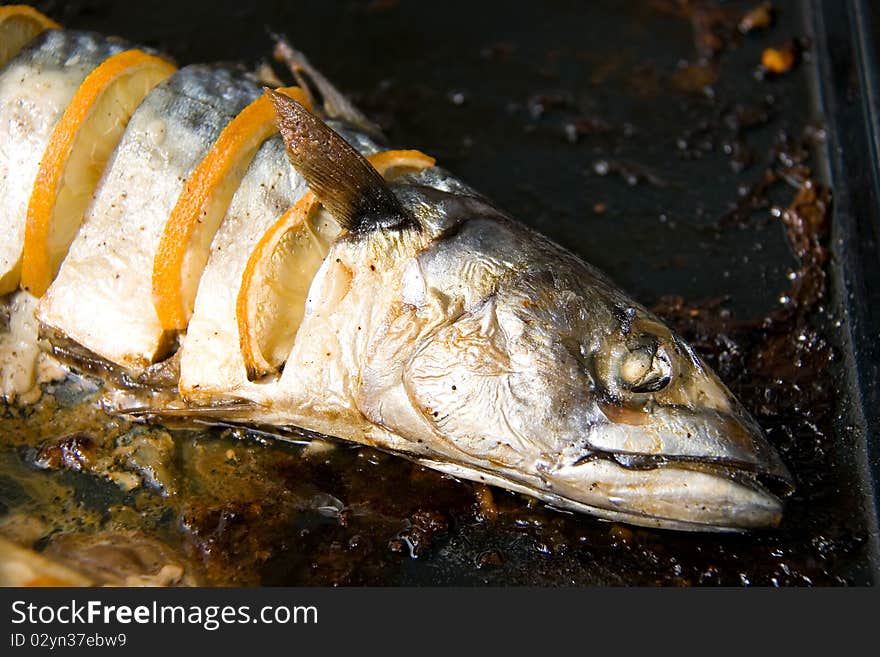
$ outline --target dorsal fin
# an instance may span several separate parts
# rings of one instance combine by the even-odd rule
[[[311,189],[328,210],[341,225],[351,231],[364,232],[377,229],[391,230],[417,226],[416,222],[391,191],[382,177],[368,161],[331,128],[297,102],[289,97],[267,89],[276,111],[279,128],[292,164],[305,179]]]

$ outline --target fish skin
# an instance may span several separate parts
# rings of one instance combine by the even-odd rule
[[[311,284],[303,318],[284,370],[273,380],[218,392],[207,406],[177,407],[175,416],[207,414],[218,419],[298,427],[391,451],[457,477],[503,486],[561,507],[611,520],[678,530],[739,531],[778,525],[784,507],[781,498],[765,489],[765,479],[790,487],[792,477],[747,412],[684,341],[601,273],[568,251],[505,215],[480,195],[439,168],[433,168],[398,179],[388,188],[416,222],[385,230],[362,227],[335,241]],[[106,339],[77,330],[77,315],[95,323],[89,303],[54,307],[64,286],[55,282],[39,313],[46,326],[119,366],[140,370],[150,361],[103,348]],[[370,141],[354,127],[330,122],[360,152],[373,148]],[[161,105],[156,120],[176,120],[172,104]],[[163,170],[166,175],[185,175],[192,166]],[[126,133],[144,129],[134,116]],[[87,217],[77,241],[88,234],[91,218]],[[82,275],[76,284],[86,291],[90,278]],[[123,272],[129,265],[121,260],[109,268]],[[149,204],[151,195],[138,189],[139,199]],[[109,184],[118,155],[102,185]],[[163,408],[151,409],[161,421]]]

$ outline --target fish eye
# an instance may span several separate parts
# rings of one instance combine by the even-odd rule
[[[665,388],[671,381],[673,374],[673,362],[669,349],[663,337],[651,332],[642,332],[635,334],[631,334],[623,340],[610,340],[597,351],[593,360],[593,372],[596,382],[613,397],[625,399],[628,394],[640,394],[657,392]]]
[[[637,393],[657,392],[667,386],[671,379],[672,370],[671,361],[667,352],[663,347],[653,340],[638,345],[630,349],[622,355],[618,368],[618,382],[621,388]]]

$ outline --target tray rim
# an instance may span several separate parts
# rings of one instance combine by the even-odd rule
[[[863,429],[857,441],[856,462],[861,488],[865,493],[869,538],[869,558],[874,584],[880,583],[880,434],[876,428],[880,420],[880,312],[870,298],[880,296],[880,116],[880,73],[876,61],[876,48],[870,27],[871,10],[866,0],[811,0],[808,9],[813,34],[818,104],[827,129],[826,161],[834,195],[832,211],[832,286],[843,309],[844,335],[843,354],[851,395],[849,413]]]

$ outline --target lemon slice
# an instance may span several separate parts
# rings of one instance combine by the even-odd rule
[[[301,322],[305,309],[305,300],[312,277],[326,254],[329,244],[340,229],[324,217],[320,225],[315,225],[311,215],[319,206],[317,197],[309,191],[298,203],[267,231],[252,253],[245,270],[236,306],[236,314],[239,325],[240,344],[249,379],[253,380],[276,370],[286,358],[290,348],[289,333],[296,330]]]
[[[133,48],[117,54],[104,61],[84,80],[53,131],[41,162],[29,202],[22,260],[22,286],[36,296],[42,296],[52,281],[82,220],[87,205],[100,179],[108,159],[119,140],[133,112],[152,89],[176,70],[174,66],[164,60]]]
[[[162,328],[169,331],[185,329],[191,315],[199,281],[210,251],[211,242],[232,198],[256,152],[265,141],[277,132],[274,109],[268,97],[263,95],[251,103],[228,124],[208,153],[190,176],[164,228],[154,260],[152,284],[154,306]],[[303,103],[308,103],[305,93],[297,87],[278,90]]]
[[[20,286],[24,238],[29,202],[42,158],[50,142],[54,129],[84,80],[106,59],[126,49],[122,42],[103,38],[91,33],[59,29],[45,31],[30,43],[0,70],[0,203],[0,294],[7,294]]]
[[[48,29],[58,29],[59,25],[41,13],[26,5],[13,5],[0,8],[0,68],[4,65],[22,49],[29,41],[42,32]]]
[[[436,165],[436,159],[417,150],[390,150],[379,152],[366,157],[371,164],[386,180],[392,180],[406,173],[425,169]]]
[[[309,191],[265,233],[252,252],[246,265],[236,303],[236,315],[239,331],[240,347],[249,379],[253,380],[278,371],[287,358],[304,315],[309,288],[332,243],[340,236],[342,230],[327,212],[321,210],[317,197]],[[418,151],[385,151],[366,157],[383,176],[392,177],[406,171],[423,169],[435,165],[434,159]]]

